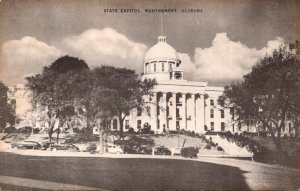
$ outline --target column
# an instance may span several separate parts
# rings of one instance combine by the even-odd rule
[[[186,94],[182,94],[182,111],[183,109],[182,115],[183,113],[182,117],[183,123],[183,127],[181,127],[185,130],[187,130],[187,115],[186,100]]]
[[[171,98],[172,104],[171,110],[172,116],[172,120],[170,126],[170,130],[176,130],[176,93],[172,93],[172,100]]]
[[[196,112],[195,116],[196,114],[196,118],[195,121],[196,119],[196,123],[195,130],[196,128],[195,132],[199,132],[200,126],[199,121],[200,123],[200,118],[199,120],[200,116],[200,98],[197,93],[195,96],[195,108]]]
[[[199,107],[199,130],[200,132],[204,132],[204,128],[205,120],[204,116],[205,114],[205,110],[204,95],[202,94],[200,94]]]
[[[193,131],[195,131],[196,123],[196,114],[195,109],[196,111],[195,106],[195,94],[191,94],[191,126],[190,130]]]
[[[151,104],[151,120],[150,124],[151,126],[151,130],[156,131],[157,129],[157,93],[153,93]]]
[[[165,123],[165,127],[166,129],[164,130],[167,130],[167,116],[168,118],[167,113],[167,95],[166,93],[162,93],[161,102],[160,100],[160,105],[161,109],[160,107],[161,115],[160,119],[161,121],[161,131],[163,130],[163,126]]]

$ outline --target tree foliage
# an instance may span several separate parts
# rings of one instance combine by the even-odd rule
[[[15,114],[13,107],[9,102],[8,95],[9,90],[7,86],[1,81],[0,82],[0,131],[4,131],[4,130],[6,127],[6,123],[14,124]]]
[[[33,106],[38,107],[42,107],[46,112],[49,127],[48,132],[50,141],[55,129],[54,128],[56,121],[65,117],[70,114],[75,114],[70,112],[70,108],[75,105],[81,94],[78,93],[83,89],[79,85],[85,80],[88,73],[89,68],[84,61],[73,57],[65,56],[60,58],[59,58],[50,65],[43,68],[42,73],[37,75],[26,78],[27,82],[26,86],[31,90],[32,100]]]
[[[120,137],[122,137],[123,129],[123,124],[125,117],[129,115],[132,109],[136,108],[144,104],[143,96],[149,94],[151,90],[156,83],[155,80],[147,80],[141,81],[135,71],[124,68],[117,68],[109,66],[102,66],[91,71],[90,80],[88,81],[90,88],[88,95],[86,97],[86,101],[87,111],[92,118],[97,118],[97,116],[101,118],[103,123],[108,125],[113,117],[118,117],[120,125]]]
[[[220,104],[229,107],[233,108],[238,121],[248,124],[261,126],[266,128],[271,136],[278,150],[281,151],[281,141],[282,131],[286,123],[290,121],[293,125],[294,131],[294,136],[299,136],[300,99],[300,89],[299,82],[300,84],[299,42],[297,41],[288,47],[281,47],[273,52],[272,55],[267,55],[255,65],[250,73],[244,76],[244,80],[239,83],[235,83],[229,86],[226,86],[223,96],[219,99]]]

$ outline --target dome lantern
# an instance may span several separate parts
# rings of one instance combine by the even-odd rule
[[[158,42],[166,42],[167,44],[167,37],[165,36],[158,36]]]

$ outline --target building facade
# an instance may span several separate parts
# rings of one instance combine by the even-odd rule
[[[141,78],[144,79],[156,79],[157,85],[154,87],[153,94],[145,97],[146,106],[133,111],[131,113],[125,120],[125,130],[131,127],[137,131],[145,125],[150,125],[152,131],[156,133],[161,133],[167,130],[175,130],[182,129],[199,133],[203,133],[209,130],[212,131],[236,131],[232,128],[230,111],[221,107],[218,103],[218,98],[222,95],[224,88],[209,86],[207,82],[198,82],[185,80],[184,76],[185,76],[184,72],[181,68],[182,63],[175,49],[167,43],[167,36],[159,36],[157,44],[156,44],[149,49],[145,57],[144,64],[144,72]],[[115,122],[112,122],[113,129],[119,129],[117,119],[115,119]]]

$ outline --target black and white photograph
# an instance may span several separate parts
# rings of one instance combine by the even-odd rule
[[[99,0],[0,0],[0,191],[79,190],[237,190],[300,190],[300,0]]]

